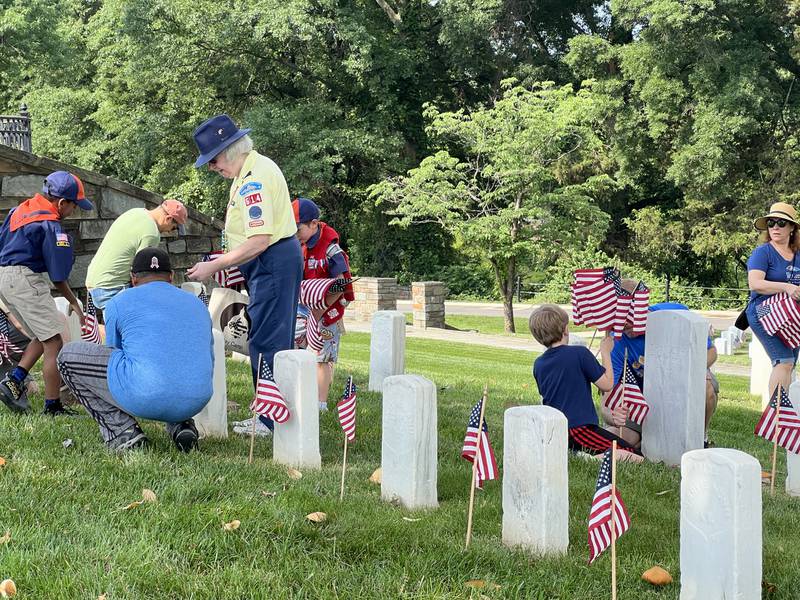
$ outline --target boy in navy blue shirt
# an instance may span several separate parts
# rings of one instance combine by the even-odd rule
[[[600,346],[603,365],[598,364],[591,352],[584,346],[569,346],[568,314],[556,305],[543,305],[532,313],[528,324],[533,337],[548,349],[534,362],[533,373],[544,405],[553,407],[562,412],[568,419],[568,445],[571,450],[585,452],[595,455],[601,454],[610,449],[613,441],[617,441],[618,448],[623,449],[626,459],[641,460],[637,457],[627,455],[638,452],[624,440],[599,426],[597,413],[592,398],[591,383],[603,392],[609,392],[613,386],[613,372],[611,368],[611,350],[613,346],[613,338],[605,337]]]

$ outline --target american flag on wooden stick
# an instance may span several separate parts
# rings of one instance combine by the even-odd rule
[[[777,420],[777,444],[793,454],[800,454],[800,419],[784,388],[780,386],[780,413],[778,417],[777,403],[778,389],[776,388],[755,429],[755,434],[771,442],[775,441]]]
[[[212,276],[219,286],[223,287],[232,288],[238,285],[246,283],[244,277],[238,267],[231,267],[231,268],[218,271]],[[213,260],[225,254],[223,251],[214,251],[202,257],[204,262]]]
[[[357,388],[353,381],[353,377],[349,375],[342,398],[337,404],[338,417],[342,428],[349,443],[355,440],[356,417],[356,396]]]
[[[612,536],[611,501],[612,494],[611,475],[612,450],[606,450],[600,469],[595,492],[590,509],[588,532],[588,541],[590,553],[589,562],[590,564],[606,549],[611,545]],[[625,506],[618,491],[615,491],[615,529],[617,539],[631,527],[630,519]]]
[[[593,269],[579,269],[574,272],[574,281],[570,289],[573,318],[574,324],[582,324],[605,331],[611,331],[615,338],[621,337],[623,329],[630,326],[634,333],[644,333],[649,302],[649,289],[640,281],[632,294],[623,288],[619,271],[611,267]]]
[[[265,359],[261,356],[258,357],[260,362],[256,388],[255,398],[251,404],[250,409],[260,415],[264,415],[278,423],[284,423],[290,418],[291,414],[288,406],[282,394],[274,380],[272,370]]]
[[[81,327],[81,338],[85,341],[97,344],[101,344],[101,339],[96,309],[92,299],[91,294],[87,294],[87,300],[86,309],[84,315],[85,318],[84,323]]]
[[[10,325],[6,314],[0,310],[0,363],[2,363],[2,356],[9,360],[12,354],[22,354],[22,350],[17,346],[11,342],[10,335]]]
[[[209,305],[210,299],[208,294],[207,294],[205,286],[203,285],[201,289],[201,291],[198,297],[201,301],[207,308]]]
[[[649,303],[650,291],[643,281],[639,281],[633,295],[633,300],[629,317],[632,333],[638,335],[645,333]]]
[[[789,294],[782,292],[771,296],[764,300],[756,309],[757,318],[767,332],[780,338],[788,347],[795,348],[800,346],[800,309],[797,303]]]
[[[616,409],[623,401],[629,408],[628,418],[632,421],[640,425],[644,422],[650,408],[645,400],[634,372],[627,367],[623,377],[604,399],[604,405],[611,410]]]
[[[480,436],[480,455],[477,465],[476,487],[481,488],[483,481],[496,479],[498,471],[495,456],[488,437],[488,428],[484,417],[482,425],[482,435],[479,436],[479,422],[483,399],[481,399],[473,408],[470,414],[461,455],[464,459],[474,464],[475,458],[478,451],[478,440]]]
[[[306,279],[301,282],[299,303],[313,310],[318,310],[327,308],[327,304],[325,301],[326,295],[344,292],[346,286],[352,283],[353,279],[327,278],[318,278],[314,279]]]

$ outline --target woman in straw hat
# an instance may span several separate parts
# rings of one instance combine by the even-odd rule
[[[769,382],[770,396],[780,383],[787,390],[800,349],[787,346],[779,337],[767,333],[758,318],[757,308],[770,296],[780,293],[786,293],[796,300],[800,300],[800,236],[797,213],[794,207],[786,203],[779,202],[772,205],[768,214],[755,220],[754,227],[762,233],[761,238],[762,244],[755,248],[747,262],[750,299],[746,312],[749,325],[769,356],[773,366]]]
[[[229,116],[223,114],[212,117],[196,128],[193,136],[200,155],[194,164],[197,168],[207,165],[208,169],[232,181],[227,205],[223,246],[225,254],[214,260],[197,263],[187,271],[189,279],[200,281],[207,279],[220,270],[238,266],[246,281],[250,298],[247,309],[250,325],[248,333],[253,382],[255,386],[260,371],[268,373],[273,369],[273,358],[276,352],[293,348],[295,316],[303,270],[300,244],[296,236],[297,229],[286,181],[280,169],[271,159],[256,152],[249,136],[250,129],[239,129]],[[273,422],[261,416],[256,423],[256,435],[270,435]],[[261,361],[271,370],[261,368]]]

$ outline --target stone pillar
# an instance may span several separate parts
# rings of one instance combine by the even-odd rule
[[[651,408],[643,424],[642,439],[642,451],[645,457],[654,462],[662,461],[669,465],[680,464],[682,453],[702,448],[704,439],[705,398],[708,324],[704,318],[689,311],[666,310],[649,313],[648,318],[645,352],[644,383],[644,396]]]
[[[377,311],[396,310],[397,306],[395,289],[397,284],[395,278],[383,278],[361,277],[353,283],[355,300],[349,305],[348,310],[355,319],[368,321]]]
[[[304,468],[317,469],[321,467],[321,459],[319,447],[319,414],[316,357],[306,350],[287,350],[276,353],[274,360],[274,373],[275,381],[283,395],[291,412],[291,416],[287,422],[282,424],[275,423],[273,451],[273,458],[275,462],[300,469]]]
[[[566,553],[569,541],[568,520],[567,419],[560,411],[546,406],[523,406],[507,409],[504,418],[503,493],[502,541],[507,547],[519,546],[538,555]]]
[[[205,438],[210,437],[228,438],[227,412],[226,367],[225,359],[224,338],[223,333],[216,329],[212,329],[214,358],[213,381],[213,393],[210,400],[194,418],[195,424],[201,437]]]
[[[786,451],[786,458],[787,468],[786,491],[789,496],[800,497],[800,455]],[[796,409],[800,408],[800,382],[791,383],[789,390],[790,400]]]
[[[432,381],[417,375],[399,375],[385,378],[383,385],[382,444],[381,465],[382,471],[381,498],[388,501],[398,501],[403,507],[411,509],[438,507],[437,478],[437,406],[436,387]]]
[[[762,497],[760,464],[754,457],[737,450],[720,448],[687,452],[681,459],[680,563],[681,579],[680,600],[761,599],[762,564]]]
[[[403,374],[405,365],[405,334],[406,324],[405,315],[398,311],[379,311],[372,317],[372,323],[370,345],[370,362],[369,391],[382,391],[383,382],[386,377]]]
[[[412,282],[413,327],[425,328],[445,328],[445,302],[446,290],[443,282],[428,281],[424,282]]]
[[[748,348],[748,353],[751,360],[750,381],[750,394],[762,397],[762,409],[769,402],[768,383],[772,368],[771,362],[766,352],[757,337],[754,334]]]

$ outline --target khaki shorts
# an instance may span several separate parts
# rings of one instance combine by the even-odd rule
[[[51,295],[49,281],[44,273],[35,273],[25,266],[6,266],[0,268],[0,297],[5,305],[14,316],[32,336],[41,341],[45,341],[61,333],[63,329],[63,321],[57,308],[55,301]]]

